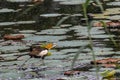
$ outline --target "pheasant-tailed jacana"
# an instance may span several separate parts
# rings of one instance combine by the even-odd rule
[[[30,53],[29,54],[30,58],[25,61],[21,66],[23,66],[29,59],[34,58],[41,58],[42,60],[42,64],[44,64],[44,59],[46,56],[50,56],[52,54],[48,51],[57,45],[53,44],[55,43],[46,43],[48,44],[36,45],[32,45],[30,48]]]

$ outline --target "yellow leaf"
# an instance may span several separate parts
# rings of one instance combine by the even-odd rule
[[[53,48],[53,43],[50,43],[46,44],[45,48],[49,49]]]
[[[48,49],[49,50],[53,48],[54,46],[54,44],[52,43],[48,43],[40,45],[40,47],[43,47]]]
[[[103,72],[100,74],[104,77],[109,78],[113,76],[115,76],[113,75],[117,72],[114,70],[111,71],[107,70]]]
[[[49,52],[48,51],[47,56],[51,56],[52,54],[53,53]]]

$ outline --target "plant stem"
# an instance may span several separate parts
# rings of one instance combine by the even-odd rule
[[[88,6],[89,2],[88,2],[89,0],[86,0],[86,3],[85,4],[83,4],[83,13],[84,13],[84,16],[87,19],[86,24],[88,26],[88,38],[89,38],[89,44],[91,45],[89,47],[90,47],[92,54],[92,56],[95,63],[95,68],[96,68],[96,75],[98,80],[99,80],[99,75],[98,75],[98,68],[96,63],[96,57],[95,57],[95,54],[93,49],[93,42],[91,37],[90,30],[91,30],[91,25],[89,24],[88,17],[87,17],[87,6]],[[86,4],[87,3],[87,4]]]

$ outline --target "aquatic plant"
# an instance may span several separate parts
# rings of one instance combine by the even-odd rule
[[[111,77],[115,77],[114,76],[116,72],[115,70],[109,71],[111,70],[107,70],[101,73],[101,75],[105,78],[109,80],[110,80]]]
[[[90,22],[89,24],[87,13],[87,9],[90,2],[90,0],[86,0],[86,1],[83,5],[83,9],[84,17],[87,18],[86,24],[88,27],[88,31],[89,43],[89,47],[92,53],[93,58],[94,62],[96,59],[95,54],[93,50],[93,44],[90,32],[90,31],[92,27]],[[98,71],[97,65],[95,61],[96,73],[97,79],[99,80]],[[96,0],[96,2],[100,5],[101,9],[102,10],[103,10],[102,6],[100,4],[99,0]],[[73,62],[73,64],[74,64],[74,63]]]
[[[73,69],[76,61],[80,53],[83,49],[88,48],[91,50],[94,62],[95,61],[96,61],[95,52],[94,54],[93,48],[93,44],[91,36],[90,31],[92,27],[92,23],[89,23],[89,22],[87,14],[87,10],[89,3],[90,5],[90,0],[86,0],[85,3],[82,4],[83,8],[83,14],[86,19],[86,25],[88,26],[88,30],[87,28],[88,32],[87,30],[88,35],[89,39],[89,44],[85,46],[82,46],[79,50],[75,55],[72,62],[71,68]],[[64,22],[66,20],[72,16],[72,14],[67,16],[66,16],[61,19],[57,24],[56,26],[58,26]],[[100,1],[99,0],[95,0],[97,4],[100,8],[103,13],[104,8],[103,10],[103,8]],[[95,62],[96,71],[97,75],[96,75],[98,80],[99,80],[98,71],[98,70],[96,62]]]
[[[113,38],[114,37],[111,37],[110,33],[107,28],[106,26],[108,25],[104,22],[102,21],[100,21],[103,25],[103,26],[106,31],[108,35],[109,34],[110,39],[113,43],[116,48],[118,48],[119,47],[116,42]]]
[[[25,14],[29,12],[33,9],[37,7],[42,3],[43,3],[43,0],[38,0],[40,1],[35,1],[35,4],[33,6],[26,9],[19,14],[15,19],[15,20],[19,18]]]

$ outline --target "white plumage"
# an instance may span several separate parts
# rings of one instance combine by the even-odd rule
[[[43,50],[37,55],[42,57],[46,55],[47,55],[48,51],[49,50]]]

